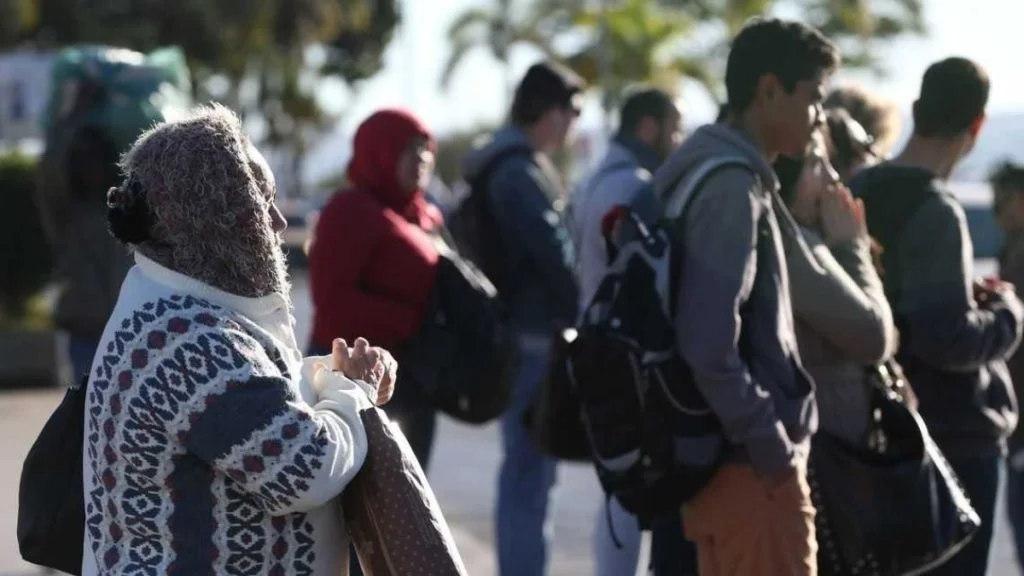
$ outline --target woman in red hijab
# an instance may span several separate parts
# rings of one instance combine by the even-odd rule
[[[402,110],[384,109],[373,114],[359,126],[354,138],[353,156],[347,170],[349,185],[334,196],[323,209],[317,221],[309,254],[309,269],[314,315],[310,354],[329,354],[334,338],[342,338],[350,343],[360,336],[386,349],[396,350],[421,328],[439,257],[430,236],[444,224],[440,211],[426,200],[424,191],[432,176],[435,143],[429,131],[414,116]],[[435,410],[417,395],[416,387],[406,382],[386,410],[401,426],[423,468],[427,469],[436,420]]]

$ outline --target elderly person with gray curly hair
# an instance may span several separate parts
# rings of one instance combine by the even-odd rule
[[[136,264],[128,273],[91,370],[88,384],[84,453],[85,537],[82,574],[340,574],[348,564],[345,532],[335,500],[362,465],[367,442],[358,411],[390,398],[395,373],[390,355],[360,339],[352,348],[337,340],[332,357],[302,359],[296,343],[281,236],[285,223],[274,202],[275,183],[268,165],[244,134],[237,116],[221,106],[200,108],[184,120],[161,124],[142,135],[120,164],[126,181],[108,194],[110,229],[134,250]]]

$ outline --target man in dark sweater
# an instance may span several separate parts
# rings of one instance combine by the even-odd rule
[[[1006,238],[999,260],[1000,278],[1015,285],[1017,291],[1024,290],[1024,165],[1006,162],[993,171],[990,181],[994,194],[993,208],[996,219]],[[1019,562],[1024,559],[1024,428],[1019,427],[1009,440],[1009,468],[1007,472],[1006,505],[1015,540]],[[1024,350],[1019,349],[1008,362],[1010,372],[1018,398],[1024,395]]]
[[[945,182],[956,164],[972,149],[984,122],[989,90],[988,74],[976,64],[964,58],[950,58],[931,65],[924,75],[919,99],[913,104],[914,134],[904,150],[890,162],[860,172],[849,185],[865,202],[870,233],[882,244],[886,290],[901,333],[899,359],[918,398],[921,413],[935,439],[955,469],[984,524],[965,549],[933,574],[967,576],[986,575],[998,491],[1003,476],[1006,440],[1017,424],[1017,404],[1005,361],[1019,345],[1024,310],[1011,285],[996,279],[973,280],[973,249],[963,210]]]

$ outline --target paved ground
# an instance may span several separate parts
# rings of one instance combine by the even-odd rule
[[[499,457],[497,428],[468,428],[446,421],[441,425],[435,462],[429,474],[447,518],[452,525],[461,552],[472,576],[487,576],[496,574],[491,546],[492,538],[492,504]],[[60,399],[60,391],[43,390],[39,391],[11,391],[0,393],[0,461],[0,576],[27,576],[41,573],[20,560],[17,551],[16,532],[17,491],[21,464],[36,434]],[[561,471],[565,483],[564,496],[556,511],[556,532],[559,538],[552,573],[567,576],[590,574],[592,569],[587,552],[590,525],[599,496],[599,490],[589,469],[573,466]]]
[[[492,576],[496,574],[492,550],[493,534],[492,514],[497,470],[500,459],[500,441],[496,426],[471,428],[443,420],[439,432],[435,457],[429,476],[472,576]],[[17,486],[22,460],[36,434],[61,397],[58,390],[0,392],[0,479],[0,576],[30,576],[41,572],[21,561],[17,553],[16,535]],[[552,565],[552,576],[586,576],[593,573],[589,544],[590,534],[601,495],[593,474],[587,467],[565,466],[560,471],[560,487],[554,512],[556,540]],[[1014,565],[1005,524],[1002,520],[997,527],[996,562],[991,572],[992,576],[1021,576]],[[296,315],[303,335],[308,326],[309,307],[302,278],[296,280],[295,293]]]

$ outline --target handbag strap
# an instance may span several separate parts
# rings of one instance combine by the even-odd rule
[[[901,366],[894,360],[887,361],[867,368],[868,381],[872,388],[884,394],[892,394],[899,398],[902,402],[910,404],[913,393],[903,371]]]

